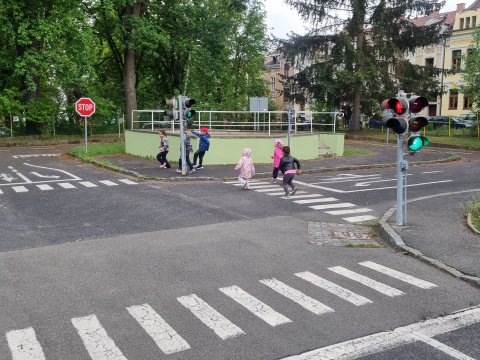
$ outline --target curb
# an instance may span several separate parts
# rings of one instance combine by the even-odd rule
[[[460,271],[426,255],[419,251],[406,245],[401,238],[395,231],[387,221],[393,214],[397,210],[394,206],[386,212],[382,218],[378,221],[377,228],[380,237],[395,249],[422,261],[444,272],[479,288],[480,288],[480,278],[475,276],[466,275]]]

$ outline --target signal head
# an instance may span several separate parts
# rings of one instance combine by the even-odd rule
[[[193,106],[196,102],[196,100],[191,98],[185,98],[184,100],[184,104],[185,108],[189,108]]]
[[[420,96],[412,96],[409,100],[409,104],[410,112],[413,113],[417,113],[421,111],[424,108],[429,105],[429,104],[428,100],[424,97]]]
[[[409,121],[409,130],[412,132],[419,132],[420,130],[428,125],[428,120],[426,117],[422,116],[412,116]]]
[[[406,113],[409,109],[409,104],[407,99],[403,97],[394,97],[396,98],[392,98],[384,100],[381,105],[382,109],[389,109],[393,111],[396,115],[402,115]]]

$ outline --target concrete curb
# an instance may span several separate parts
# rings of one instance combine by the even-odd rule
[[[401,238],[390,225],[387,221],[393,214],[396,210],[396,207],[389,209],[379,221],[377,225],[377,230],[381,238],[397,250],[414,257],[434,267],[459,279],[467,282],[475,286],[480,288],[480,278],[478,277],[467,275],[456,269],[428,256],[417,250],[406,245]]]

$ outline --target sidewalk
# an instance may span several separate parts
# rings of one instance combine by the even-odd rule
[[[428,197],[419,201],[409,199],[407,227],[395,226],[396,219],[395,208],[390,209],[379,222],[378,230],[382,238],[398,249],[429,263],[438,268],[480,287],[480,236],[472,231],[467,225],[461,207],[472,195],[475,191],[463,193],[451,193]],[[233,169],[235,165],[208,165],[208,152],[204,160],[204,168],[184,176],[175,172],[175,165],[170,169],[160,169],[157,160],[143,159],[128,155],[103,157],[110,162],[124,169],[124,173],[142,178],[163,181],[218,181],[237,178],[237,172]],[[382,167],[396,167],[396,143],[387,144],[352,140],[346,140],[346,147],[365,150],[370,154],[300,161],[305,173],[312,173]],[[412,166],[416,163],[435,163],[451,161],[458,159],[450,156],[451,150],[431,147],[422,150],[413,156],[405,156]],[[256,164],[257,178],[270,178],[273,164]],[[480,188],[476,194],[480,195]],[[253,160],[256,154],[252,154]]]

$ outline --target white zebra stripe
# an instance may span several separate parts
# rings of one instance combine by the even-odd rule
[[[91,182],[87,181],[83,181],[78,183],[88,188],[95,187],[97,187],[97,185]]]
[[[142,304],[144,305],[132,306],[127,308],[128,311],[142,327],[152,338],[160,349],[166,354],[170,354],[190,349],[189,344],[169,325],[165,321],[149,304]]]
[[[195,294],[180,297],[176,299],[185,307],[189,310],[202,322],[216,333],[223,340],[245,334],[245,332],[222,315],[219,313]]]
[[[366,305],[364,304],[372,303],[372,301],[347,289],[344,288],[334,283],[320,277],[310,272],[303,272],[297,273],[295,275],[341,298],[357,306]]]
[[[70,320],[76,329],[83,342],[86,349],[90,356],[94,360],[127,360],[120,350],[115,344],[113,340],[109,337],[106,331],[100,323],[95,314],[83,317],[73,318]]]
[[[10,349],[13,360],[46,360],[45,356],[41,346],[36,337],[34,329],[30,327],[25,329],[9,331],[6,334],[7,341]]]
[[[65,189],[74,189],[77,188],[73,185],[69,183],[58,183],[59,186]]]
[[[336,215],[340,215],[355,214],[359,213],[370,212],[374,210],[367,208],[357,208],[359,209],[354,209],[338,210],[326,211],[327,214]]]
[[[377,218],[376,216],[370,215],[362,215],[360,216],[351,217],[341,218],[344,220],[352,223],[363,222],[363,221],[376,220]]]
[[[280,196],[285,194],[286,193],[282,190],[280,191],[272,192],[268,192],[265,194],[272,196]]]
[[[243,306],[255,315],[273,327],[287,323],[293,322],[290,319],[279,313],[266,304],[262,302],[239,287],[234,285],[229,287],[221,288],[219,290],[234,300],[238,303]]]
[[[325,313],[334,312],[333,309],[299,291],[274,278],[261,280],[260,279],[260,283],[264,284],[278,293],[282,295],[317,315],[320,315]]]
[[[274,184],[262,185],[258,185],[254,183],[249,183],[249,187],[252,189],[278,189],[281,187],[278,185]]]
[[[358,263],[361,265],[392,277],[399,280],[410,284],[423,289],[430,289],[438,286],[432,283],[398,271],[381,265],[370,261]]]
[[[295,196],[294,194],[288,197],[288,199],[297,199],[310,198],[323,196],[319,194],[306,194],[306,192],[303,192],[297,191]],[[298,195],[296,194],[300,194],[298,193],[303,193],[306,195]],[[284,194],[284,192],[281,193]]]
[[[118,186],[118,184],[112,181],[108,180],[100,180],[102,181],[98,181],[101,183],[108,186]]]
[[[38,186],[36,187],[43,191],[53,190],[53,187],[49,186],[51,185],[45,184],[39,184],[35,186]]]
[[[350,203],[341,203],[337,204],[330,204],[318,205],[308,206],[311,208],[315,210],[321,210],[339,208],[343,208],[354,207],[357,205]]]
[[[258,192],[266,193],[275,191],[276,192],[283,189],[278,186],[267,188],[257,188],[249,186],[250,189],[255,191]],[[285,193],[284,191],[283,193]]]
[[[29,191],[26,187],[22,186],[13,186],[12,189],[17,193],[27,192]]]
[[[120,179],[117,181],[119,181],[125,184],[130,185],[135,185],[139,183],[134,181],[133,181],[129,179]]]
[[[352,280],[360,283],[368,287],[388,296],[393,297],[403,295],[405,294],[399,290],[382,283],[359,274],[340,266],[337,266],[328,268],[328,269],[336,273],[346,277]]]
[[[338,199],[331,197],[329,198],[319,198],[313,199],[297,200],[293,201],[294,203],[301,204],[317,203],[326,202],[331,202],[338,201]]]

